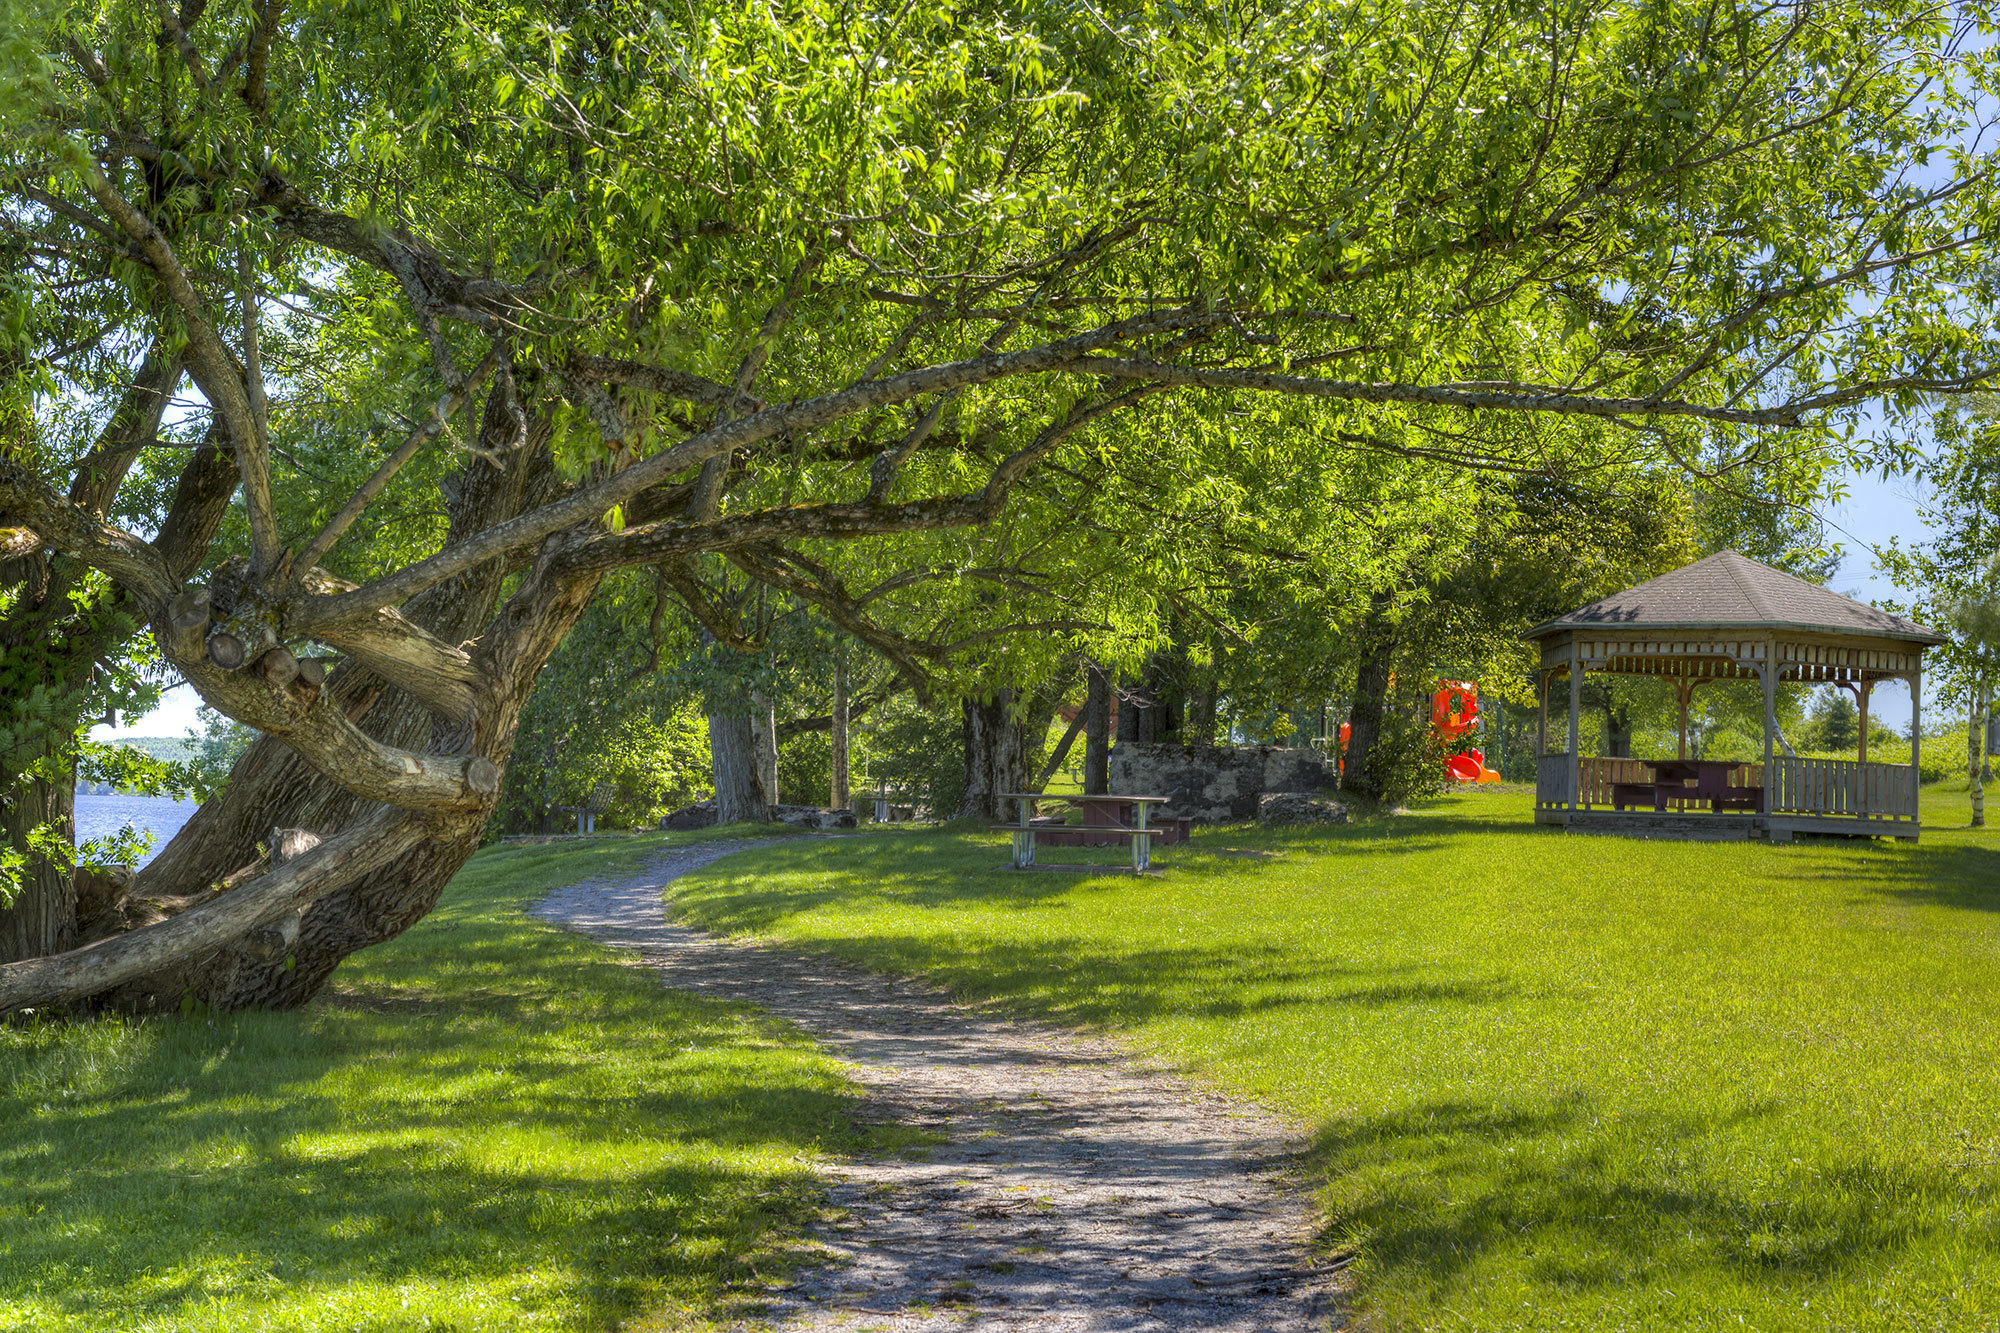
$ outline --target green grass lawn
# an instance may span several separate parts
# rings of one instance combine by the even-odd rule
[[[438,912],[396,942],[350,961],[330,995],[303,1012],[0,1029],[0,1330],[572,1329],[701,1327],[730,1308],[737,1283],[782,1269],[800,1221],[820,1198],[810,1169],[821,1151],[853,1148],[853,1092],[834,1067],[791,1033],[747,1010],[666,992],[652,973],[622,965],[607,951],[520,915],[545,888],[629,863],[665,838],[483,852],[451,886]]]
[[[719,863],[675,887],[685,914],[715,927],[772,935],[886,969],[927,975],[968,996],[1115,1031],[1311,1125],[1331,1248],[1355,1248],[1364,1328],[1459,1330],[1974,1330],[2000,1328],[2000,834],[1966,832],[1964,793],[1926,792],[1924,843],[1691,844],[1585,837],[1532,826],[1528,797],[1480,792],[1448,798],[1433,810],[1324,832],[1206,831],[1189,847],[1160,850],[1161,878],[1004,872],[1004,838],[984,833],[896,834],[774,848]]]

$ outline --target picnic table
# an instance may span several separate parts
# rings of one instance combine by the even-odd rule
[[[1157,826],[1149,823],[1150,807],[1166,804],[1168,797],[1129,795],[1062,796],[1040,793],[1002,793],[1002,798],[1018,802],[1019,822],[993,826],[1012,835],[1012,867],[1022,870],[1034,866],[1036,845],[1111,845],[1128,839],[1131,845],[1133,870],[1140,873],[1149,870],[1152,842],[1186,842],[1189,821],[1178,818]],[[1034,807],[1038,801],[1060,802],[1081,808],[1083,818],[1080,824],[1035,819]]]
[[[1744,767],[1741,761],[1671,759],[1667,760],[1640,760],[1654,772],[1651,783],[1613,782],[1612,787],[1613,807],[1620,811],[1631,805],[1650,805],[1656,811],[1665,811],[1670,801],[1681,807],[1690,802],[1707,802],[1713,811],[1735,810],[1756,811],[1762,808],[1764,789],[1760,786],[1738,786],[1731,781],[1733,771]]]
[[[606,812],[615,794],[615,787],[610,781],[601,781],[595,784],[585,803],[581,805],[559,805],[554,808],[557,812],[577,815],[577,830],[579,834],[594,833],[596,817]]]

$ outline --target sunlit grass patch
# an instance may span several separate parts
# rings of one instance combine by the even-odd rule
[[[1121,1032],[1162,1055],[1257,1096],[1312,1125],[1330,1248],[1357,1249],[1362,1325],[1388,1330],[2000,1328],[2000,993],[2000,834],[1964,830],[1965,794],[1929,790],[1923,843],[1696,844],[1585,837],[1534,826],[1522,794],[1466,793],[1420,813],[1321,830],[1204,829],[1190,846],[1158,849],[1159,878],[1004,871],[1004,834],[936,833],[773,848],[719,863],[673,886],[678,910],[713,927],[771,935],[882,969],[926,975],[966,997]]]
[[[471,861],[434,915],[394,943],[351,960],[326,998],[302,1012],[0,1028],[0,1330],[455,1329],[694,1328],[724,1314],[754,1275],[783,1272],[801,1220],[819,1205],[813,1163],[824,1150],[854,1147],[853,1092],[834,1066],[789,1031],[745,1008],[680,996],[604,949],[524,917],[522,909],[553,886],[629,868],[667,839],[654,837],[492,849]]]

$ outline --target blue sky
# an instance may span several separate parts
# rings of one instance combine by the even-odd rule
[[[1917,514],[1918,482],[1912,477],[1892,477],[1886,481],[1875,475],[1847,478],[1850,492],[1845,500],[1822,510],[1834,537],[1843,546],[1843,561],[1829,585],[1835,590],[1868,602],[1908,597],[1880,573],[1873,552],[1875,547],[1887,545],[1892,537],[1900,537],[1904,545],[1923,540],[1929,530]],[[1871,715],[1899,731],[1909,724],[1910,708],[1907,688],[1898,682],[1886,682],[1872,695]],[[1938,716],[1935,697],[1927,701],[1926,716],[1934,722]]]

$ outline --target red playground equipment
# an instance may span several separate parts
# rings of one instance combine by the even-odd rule
[[[1442,680],[1432,702],[1432,721],[1434,730],[1445,739],[1453,742],[1476,729],[1478,722],[1478,688],[1471,682]],[[1483,750],[1473,746],[1461,753],[1449,755],[1445,761],[1446,776],[1450,781],[1460,783],[1499,783],[1502,775],[1485,764]],[[1339,769],[1344,775],[1345,753],[1352,728],[1348,722],[1341,722],[1338,733]]]
[[[1476,683],[1444,680],[1432,699],[1432,719],[1434,730],[1448,742],[1455,742],[1475,729],[1478,723],[1478,691]],[[1478,748],[1469,748],[1462,753],[1449,755],[1444,762],[1448,780],[1461,783],[1497,783],[1502,780],[1498,772],[1486,766],[1483,751]]]

